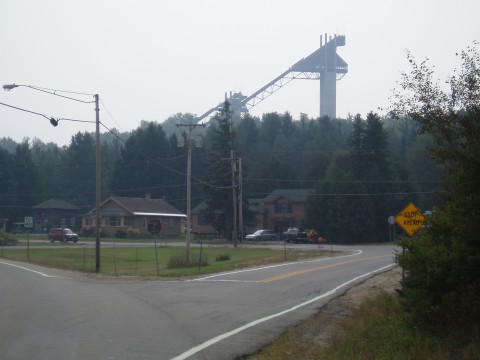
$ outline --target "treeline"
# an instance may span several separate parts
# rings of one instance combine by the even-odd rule
[[[248,115],[241,118],[232,117],[231,142],[235,157],[242,159],[243,192],[246,199],[262,199],[275,189],[312,189],[305,226],[315,228],[340,242],[375,241],[387,241],[389,236],[387,217],[396,214],[410,201],[425,210],[431,209],[440,185],[439,169],[430,160],[426,151],[432,140],[428,135],[418,135],[417,124],[407,119],[393,120],[370,113],[364,119],[359,115],[345,119],[316,118],[312,119],[302,115],[300,119],[293,119],[290,114],[268,113],[259,118]],[[31,207],[51,198],[64,199],[87,211],[95,206],[95,134],[85,132],[75,134],[68,145],[61,147],[52,143],[46,144],[37,139],[27,139],[19,143],[7,138],[0,139],[0,217],[20,221],[31,212]],[[148,193],[155,198],[163,198],[182,211],[186,211],[186,180],[187,152],[185,147],[179,147],[178,136],[187,141],[187,128],[175,125],[192,122],[194,118],[191,114],[178,114],[161,123],[143,121],[137,129],[129,133],[107,132],[101,135],[102,200],[111,195],[141,197]],[[231,167],[220,163],[229,161],[230,153],[219,159],[218,167],[208,163],[211,159],[212,142],[217,141],[214,130],[219,124],[215,120],[205,128],[197,127],[191,132],[196,145],[204,145],[192,149],[192,206],[211,197],[208,187],[215,187],[215,168],[231,172]]]

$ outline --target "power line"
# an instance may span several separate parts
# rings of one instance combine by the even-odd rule
[[[244,178],[245,181],[260,182],[266,181],[285,182],[307,182],[312,183],[310,182],[319,183],[441,183],[441,180],[364,180],[366,181],[360,180],[319,180],[311,179],[313,180],[287,179],[275,179],[267,178],[263,179],[255,178]]]
[[[153,158],[143,152],[132,145],[127,143],[127,141],[126,141],[114,132],[101,122],[100,123],[105,129],[111,133],[121,141],[127,146],[147,159],[160,166],[179,175],[186,176],[186,173],[177,170],[169,167],[160,163]],[[227,189],[232,187],[230,185],[229,187],[217,186],[213,185],[209,182],[207,182],[192,176],[192,179],[194,179],[198,182],[205,185],[210,187],[222,189]]]
[[[96,100],[88,101],[82,100],[80,99],[67,96],[59,94],[57,93],[64,93],[89,96],[94,96],[94,94],[83,93],[70,91],[40,87],[28,85],[15,85],[17,86],[21,86],[31,88],[41,92],[43,92],[60,97],[79,102],[84,103],[94,103],[95,101]]]
[[[4,103],[0,102],[0,105],[6,106],[18,110],[33,114],[41,116],[49,120],[51,119],[51,117],[47,117],[46,115],[29,110],[18,107]]]

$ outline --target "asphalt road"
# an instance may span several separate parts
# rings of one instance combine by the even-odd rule
[[[350,253],[346,256],[267,266],[185,280],[139,280],[108,278],[50,269],[23,263],[0,260],[0,358],[6,360],[46,359],[50,360],[123,359],[233,359],[237,356],[253,352],[280,335],[285,328],[309,317],[334,296],[338,296],[354,285],[379,272],[390,269],[394,264],[394,247],[389,245],[371,245],[346,248]]]

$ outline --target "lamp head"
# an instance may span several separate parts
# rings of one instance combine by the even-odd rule
[[[51,125],[55,127],[58,126],[58,120],[57,120],[52,117],[51,119],[50,117],[50,121]]]
[[[18,87],[20,85],[12,84],[6,84],[8,85],[3,85],[3,89],[6,91],[9,91],[13,89],[14,88]]]

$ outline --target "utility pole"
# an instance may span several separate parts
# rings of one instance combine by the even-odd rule
[[[243,197],[242,176],[242,163],[241,158],[238,158],[239,164],[239,228],[241,237],[240,241],[242,242],[244,238],[243,227]]]
[[[235,176],[235,164],[234,153],[232,149],[231,151],[231,155],[230,159],[231,159],[232,181],[232,189],[233,211],[233,239],[234,247],[237,247],[237,236],[238,232],[237,227],[237,197],[236,193]]]
[[[94,95],[95,100],[96,124],[96,200],[95,223],[96,232],[95,249],[96,262],[95,269],[96,273],[100,273],[100,236],[101,228],[100,224],[101,218],[100,212],[101,190],[101,165],[100,142],[100,130],[99,126],[100,122],[99,117],[99,94]]]
[[[177,127],[181,127],[183,126],[188,128],[187,145],[187,213],[186,236],[186,263],[189,264],[190,260],[190,246],[191,224],[191,156],[193,143],[191,133],[192,133],[192,129],[198,126],[205,127],[205,124],[191,123],[185,124],[176,124]]]

